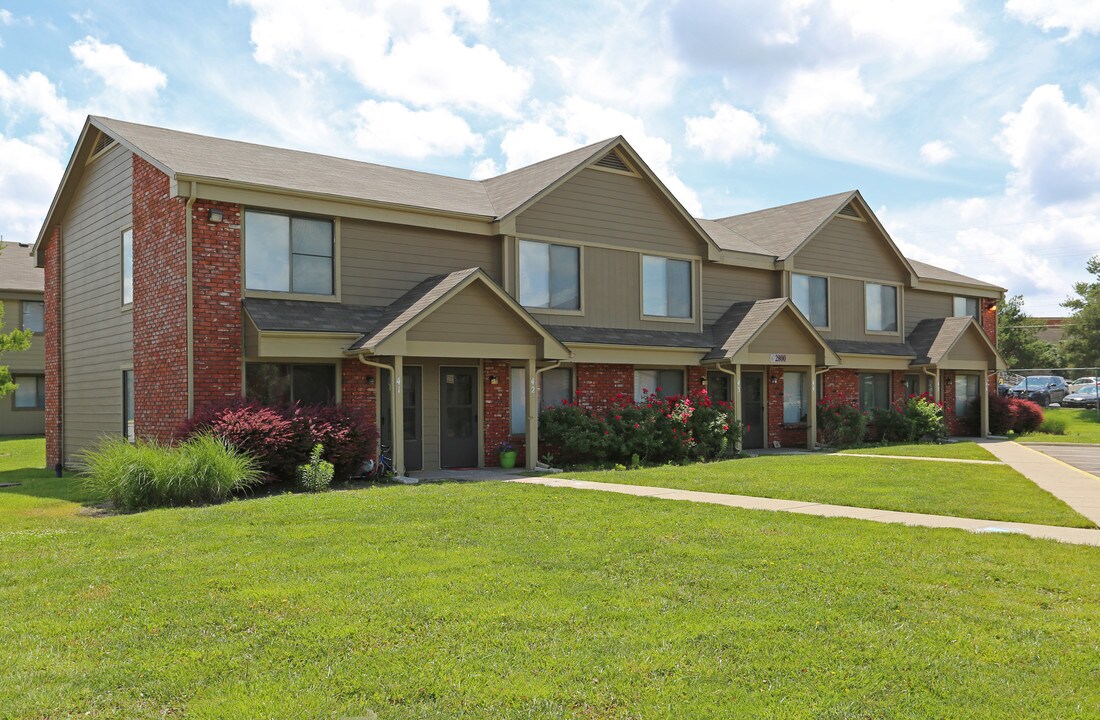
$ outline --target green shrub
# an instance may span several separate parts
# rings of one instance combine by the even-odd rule
[[[93,491],[109,499],[122,511],[135,511],[153,507],[197,505],[223,501],[235,492],[260,483],[261,474],[252,458],[235,450],[217,438],[202,433],[175,447],[160,445],[154,442],[140,441],[132,445],[123,437],[110,437],[82,455],[86,485]]]
[[[943,406],[926,393],[909,397],[901,408],[903,433],[899,440],[909,442],[937,441],[946,438],[948,434]]]
[[[308,463],[298,467],[296,471],[296,477],[299,485],[304,489],[310,492],[318,492],[327,489],[333,480],[335,469],[332,463],[322,459],[324,447],[319,443],[314,446]]]
[[[1046,417],[1038,428],[1038,432],[1057,435],[1064,435],[1066,432],[1067,424],[1065,420],[1061,418]]]
[[[818,403],[818,425],[822,440],[825,445],[833,447],[852,447],[861,444],[866,436],[868,417],[855,406],[840,399],[825,398]]]

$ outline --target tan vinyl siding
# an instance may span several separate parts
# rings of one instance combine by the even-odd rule
[[[514,311],[506,306],[485,287],[476,284],[467,287],[410,329],[406,338],[411,341],[470,342],[513,344],[535,343],[538,338],[532,329],[515,315]]]
[[[122,367],[133,363],[132,312],[121,310],[121,231],[131,225],[131,152],[117,145],[87,167],[62,222],[64,369],[64,447],[66,458],[71,460],[81,450],[93,444],[106,432],[122,432]]]
[[[344,303],[375,305],[387,305],[426,278],[471,267],[480,267],[496,282],[501,283],[500,259],[501,255],[499,238],[468,235],[438,230],[346,219],[341,220],[341,296]]]
[[[907,336],[922,319],[951,317],[953,313],[953,295],[910,289],[905,290],[905,332]]]
[[[25,409],[15,410],[13,405],[14,399],[10,394],[0,399],[0,436],[9,435],[44,435],[45,421],[45,412],[40,410],[31,410]]]
[[[975,335],[975,331],[971,329],[964,333],[944,359],[947,364],[953,361],[981,361],[986,362],[991,360],[991,354],[986,344]]]
[[[785,312],[776,317],[748,346],[749,353],[766,353],[813,354],[819,351],[818,346],[808,337],[805,328]]]
[[[643,319],[641,303],[641,253],[590,246],[582,249],[582,315],[545,312],[535,308],[527,308],[541,324],[556,325],[673,331],[691,331],[700,329],[699,314],[695,309],[696,321],[673,322]],[[694,308],[698,308],[700,297],[698,277],[698,262],[693,262],[692,288]]]
[[[794,264],[797,271],[826,274],[838,274],[883,281],[900,282],[906,280],[908,276],[903,264],[886,241],[871,223],[839,218],[834,218],[801,250],[794,256]]]
[[[517,217],[517,233],[550,237],[558,237],[622,247],[657,253],[700,254],[703,249],[703,243],[686,222],[646,180],[636,177],[590,169],[582,171]]]
[[[704,324],[711,324],[723,315],[734,302],[752,301],[780,297],[779,273],[769,270],[751,269],[711,263],[705,263],[702,268],[702,290],[703,320]]]

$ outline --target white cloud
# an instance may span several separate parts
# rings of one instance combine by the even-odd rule
[[[500,174],[500,169],[494,158],[484,158],[475,164],[470,173],[470,179],[477,180],[483,180],[487,178],[494,177]]]
[[[923,162],[928,165],[940,165],[954,158],[957,154],[953,147],[941,140],[936,140],[925,143],[920,149],[920,155]]]
[[[14,17],[12,13],[6,9],[0,8],[0,24],[5,25],[12,25],[14,21]]]
[[[650,168],[689,212],[697,216],[702,215],[702,206],[696,193],[679,178],[672,165],[673,148],[667,141],[648,132],[642,119],[618,109],[605,107],[579,97],[569,97],[559,104],[540,108],[536,118],[508,131],[500,145],[506,157],[506,170],[510,170],[589,144],[621,135],[631,144]]]
[[[417,159],[435,156],[458,155],[468,151],[480,153],[484,143],[481,136],[473,132],[465,120],[445,109],[413,110],[400,103],[390,101],[384,102],[366,101],[357,106],[358,122],[355,132],[355,142],[362,149],[374,154]]]
[[[84,113],[70,108],[67,100],[58,95],[56,88],[45,75],[39,72],[31,72],[13,79],[0,69],[0,102],[8,112],[10,121],[21,121],[36,125],[36,132],[25,135],[23,139],[49,152],[57,153],[67,146],[70,138],[78,133],[83,124]]]
[[[1085,33],[1094,34],[1100,33],[1100,0],[1008,0],[1005,4],[1006,13],[1020,21],[1034,25],[1046,32],[1057,30],[1066,30],[1063,41],[1071,41]]]
[[[70,45],[70,52],[80,65],[101,78],[111,90],[124,94],[133,94],[145,96],[153,96],[168,83],[165,74],[155,67],[132,60],[121,46],[114,44],[105,44],[90,35]]]
[[[712,116],[698,116],[685,118],[686,131],[685,140],[688,146],[701,150],[704,157],[728,162],[735,159],[748,158],[763,160],[773,157],[777,150],[776,146],[765,141],[766,128],[753,114],[727,104],[715,104]]]
[[[51,199],[63,173],[63,165],[53,154],[35,145],[16,138],[0,136],[0,157],[4,158],[0,165],[0,222],[5,242],[34,242]]]
[[[831,0],[830,9],[849,30],[857,44],[866,43],[866,49],[878,55],[888,53],[887,58],[898,64],[908,64],[916,60],[922,65],[940,65],[972,62],[983,59],[989,52],[988,44],[976,29],[968,24],[963,15],[964,8],[959,0],[923,0],[919,2],[884,2],[880,0]]]
[[[513,116],[531,87],[529,72],[506,63],[495,50],[480,42],[467,43],[468,30],[486,25],[489,19],[488,0],[438,0],[414,3],[386,0],[364,3],[347,0],[332,0],[303,12],[299,0],[233,0],[254,11],[251,33],[255,59],[309,82],[329,68],[348,72],[362,87],[386,97],[421,106],[445,106]]]
[[[1033,198],[1041,205],[1059,204],[1100,196],[1100,89],[1087,85],[1082,92],[1084,103],[1077,105],[1066,101],[1061,88],[1056,85],[1044,85],[1035,89],[1017,112],[1006,114],[1002,120],[1004,128],[997,141],[1013,165],[1009,188]]]
[[[766,107],[768,115],[783,132],[794,141],[812,147],[825,154],[835,154],[844,147],[847,133],[845,124],[850,118],[870,117],[875,109],[876,97],[866,89],[857,67],[842,68],[825,68],[808,71],[800,71],[792,75],[783,95],[769,102]]]

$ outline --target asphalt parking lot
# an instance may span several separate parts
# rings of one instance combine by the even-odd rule
[[[1027,446],[1094,475],[1100,478],[1100,445],[1078,445],[1047,443],[1027,443]]]

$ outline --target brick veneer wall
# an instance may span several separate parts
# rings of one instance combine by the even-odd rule
[[[185,238],[185,200],[170,196],[169,177],[134,153],[132,162],[133,184],[133,237],[134,260],[133,271],[134,309],[133,320],[134,354],[135,429],[137,436],[165,440],[171,437],[179,423],[187,417]]]
[[[859,379],[857,370],[837,369],[831,369],[823,374],[821,378],[823,390],[823,397],[827,399],[838,399],[858,406],[859,400]]]
[[[594,409],[604,408],[620,393],[631,399],[634,397],[634,365],[604,364],[577,364],[574,369],[576,390],[575,401],[583,407]]]
[[[980,307],[980,323],[983,329],[996,347],[997,341],[997,317],[995,308],[997,300],[986,298],[979,299]]]
[[[346,406],[362,412],[372,425],[376,424],[377,410],[378,386],[377,369],[371,366],[365,365],[356,358],[346,358],[342,361],[341,370],[341,402]],[[376,445],[371,454],[374,456],[376,452]]]
[[[955,413],[956,391],[956,375],[954,371],[945,370],[941,372],[942,394],[942,401],[949,434],[954,435],[961,435],[968,434],[968,429],[965,424],[965,418],[958,418]]]
[[[510,395],[510,365],[507,361],[487,360],[483,362],[483,405],[482,410],[485,466],[499,466],[498,448],[503,441],[512,439],[511,428]],[[497,380],[495,385],[490,382],[491,376]]]
[[[210,403],[220,402],[240,396],[242,390],[241,371],[242,360],[241,213],[239,205],[198,200],[192,207],[192,234],[194,366],[194,406],[197,410]],[[223,213],[223,222],[210,223],[209,214],[213,208]]]
[[[63,395],[61,333],[60,227],[56,225],[44,243],[45,265],[44,308],[46,405],[45,409],[46,463],[51,467],[63,462],[62,453],[62,399]]]

